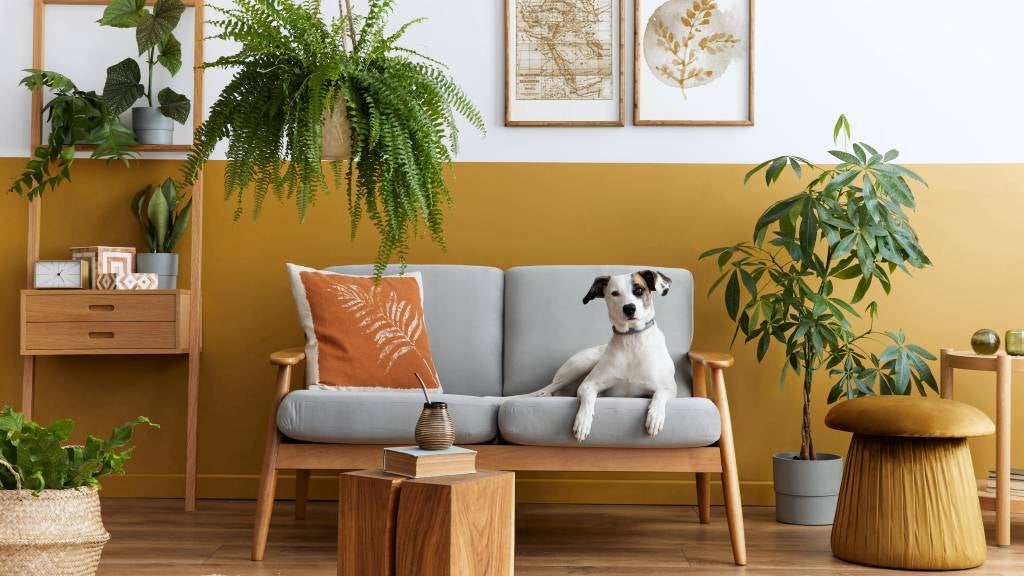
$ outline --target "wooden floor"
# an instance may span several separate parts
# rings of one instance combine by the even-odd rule
[[[516,531],[516,575],[563,575],[652,576],[666,574],[716,575],[737,573],[788,576],[835,574],[839,575],[896,574],[900,572],[872,569],[837,561],[829,552],[829,527],[798,527],[775,523],[772,508],[745,508],[749,565],[743,569],[733,566],[722,508],[715,507],[711,525],[698,524],[694,507],[519,504]],[[275,509],[266,560],[260,564],[249,561],[252,522],[255,506],[253,501],[201,501],[197,513],[185,513],[179,500],[104,499],[103,506],[105,523],[112,536],[104,551],[99,574],[111,576],[182,575],[193,576],[287,575],[334,576],[336,568],[336,502],[311,502],[306,521],[293,520],[290,503],[280,502]],[[1017,517],[1012,529],[1015,545],[1007,550],[989,546],[988,562],[981,568],[957,574],[999,575],[1024,574],[1024,521]],[[985,521],[989,542],[993,542],[994,515],[986,512]]]

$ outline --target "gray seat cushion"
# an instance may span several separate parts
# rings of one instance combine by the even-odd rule
[[[532,392],[548,384],[556,371],[571,355],[585,348],[607,343],[612,333],[604,300],[596,300],[584,306],[581,302],[596,276],[629,273],[648,268],[661,271],[673,281],[667,296],[656,296],[654,302],[657,324],[664,334],[669,351],[676,361],[677,396],[690,397],[690,371],[686,356],[692,341],[692,299],[693,281],[691,273],[684,269],[649,266],[593,266],[537,266],[510,268],[505,275],[504,354],[504,396],[510,396]],[[430,291],[430,285],[425,276],[425,289]]]
[[[400,445],[414,443],[414,429],[424,403],[423,395],[418,392],[355,392],[331,390],[298,390],[288,393],[280,404],[277,415],[277,427],[286,437],[296,440],[321,443],[382,444]],[[463,444],[485,443],[494,439],[497,433],[497,410],[501,399],[496,397],[480,397],[464,395],[443,394],[432,396],[432,400],[447,403],[456,432],[456,443]]]
[[[707,398],[671,398],[667,404],[665,428],[654,439],[650,438],[644,428],[649,399],[602,397],[597,399],[594,419],[590,436],[582,443],[578,442],[571,433],[578,405],[576,398],[560,397],[535,398],[506,398],[499,411],[499,428],[503,439],[514,444],[541,446],[580,446],[636,448],[674,448],[711,446],[720,438],[720,416],[716,406]]]
[[[425,322],[430,342],[432,355],[443,389],[446,393],[479,396],[500,396],[502,392],[502,337],[504,276],[500,269],[488,267],[449,265],[408,265],[407,272],[420,271],[423,281]],[[357,275],[372,275],[372,265],[350,265],[327,268],[333,272]],[[399,266],[389,266],[385,274],[398,274]]]

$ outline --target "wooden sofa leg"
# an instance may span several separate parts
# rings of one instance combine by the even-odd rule
[[[287,392],[289,386],[291,371],[291,365],[280,365],[277,372],[274,401],[272,403],[267,424],[263,463],[257,503],[251,559],[255,561],[262,561],[264,557],[275,498],[277,479],[277,451],[282,439],[281,434],[277,427],[276,418],[278,406],[281,400]]]
[[[307,501],[308,497],[310,475],[311,470],[299,470],[295,471],[295,520],[304,520],[306,516]]]
[[[710,490],[710,480],[709,473],[703,472],[695,472],[696,482],[696,487],[699,521],[704,524],[710,523],[711,515]]]
[[[719,443],[722,465],[722,480],[727,519],[735,565],[747,565],[746,555],[745,536],[741,502],[729,407],[726,393],[724,375],[723,370],[719,369],[712,370],[714,387],[721,419],[721,433]]]

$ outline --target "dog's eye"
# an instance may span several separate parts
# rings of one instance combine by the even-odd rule
[[[632,290],[633,295],[637,297],[641,297],[643,294],[643,288],[638,285],[634,285],[633,288],[633,292]]]
[[[618,291],[615,291],[611,292],[611,294],[613,297],[617,297],[620,296],[620,292]]]

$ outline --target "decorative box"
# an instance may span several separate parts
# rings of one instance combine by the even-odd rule
[[[98,274],[113,274],[117,273],[130,274],[135,271],[135,259],[136,249],[132,247],[90,246],[71,247],[71,258],[78,260],[85,260],[89,262],[89,273],[92,286],[97,287]]]
[[[97,275],[97,280],[95,285],[96,289],[103,290],[154,290],[158,288],[158,275],[154,273],[102,273]]]
[[[82,289],[89,288],[89,267],[87,261],[77,260],[40,260],[35,263],[33,279],[33,287],[37,289]]]

